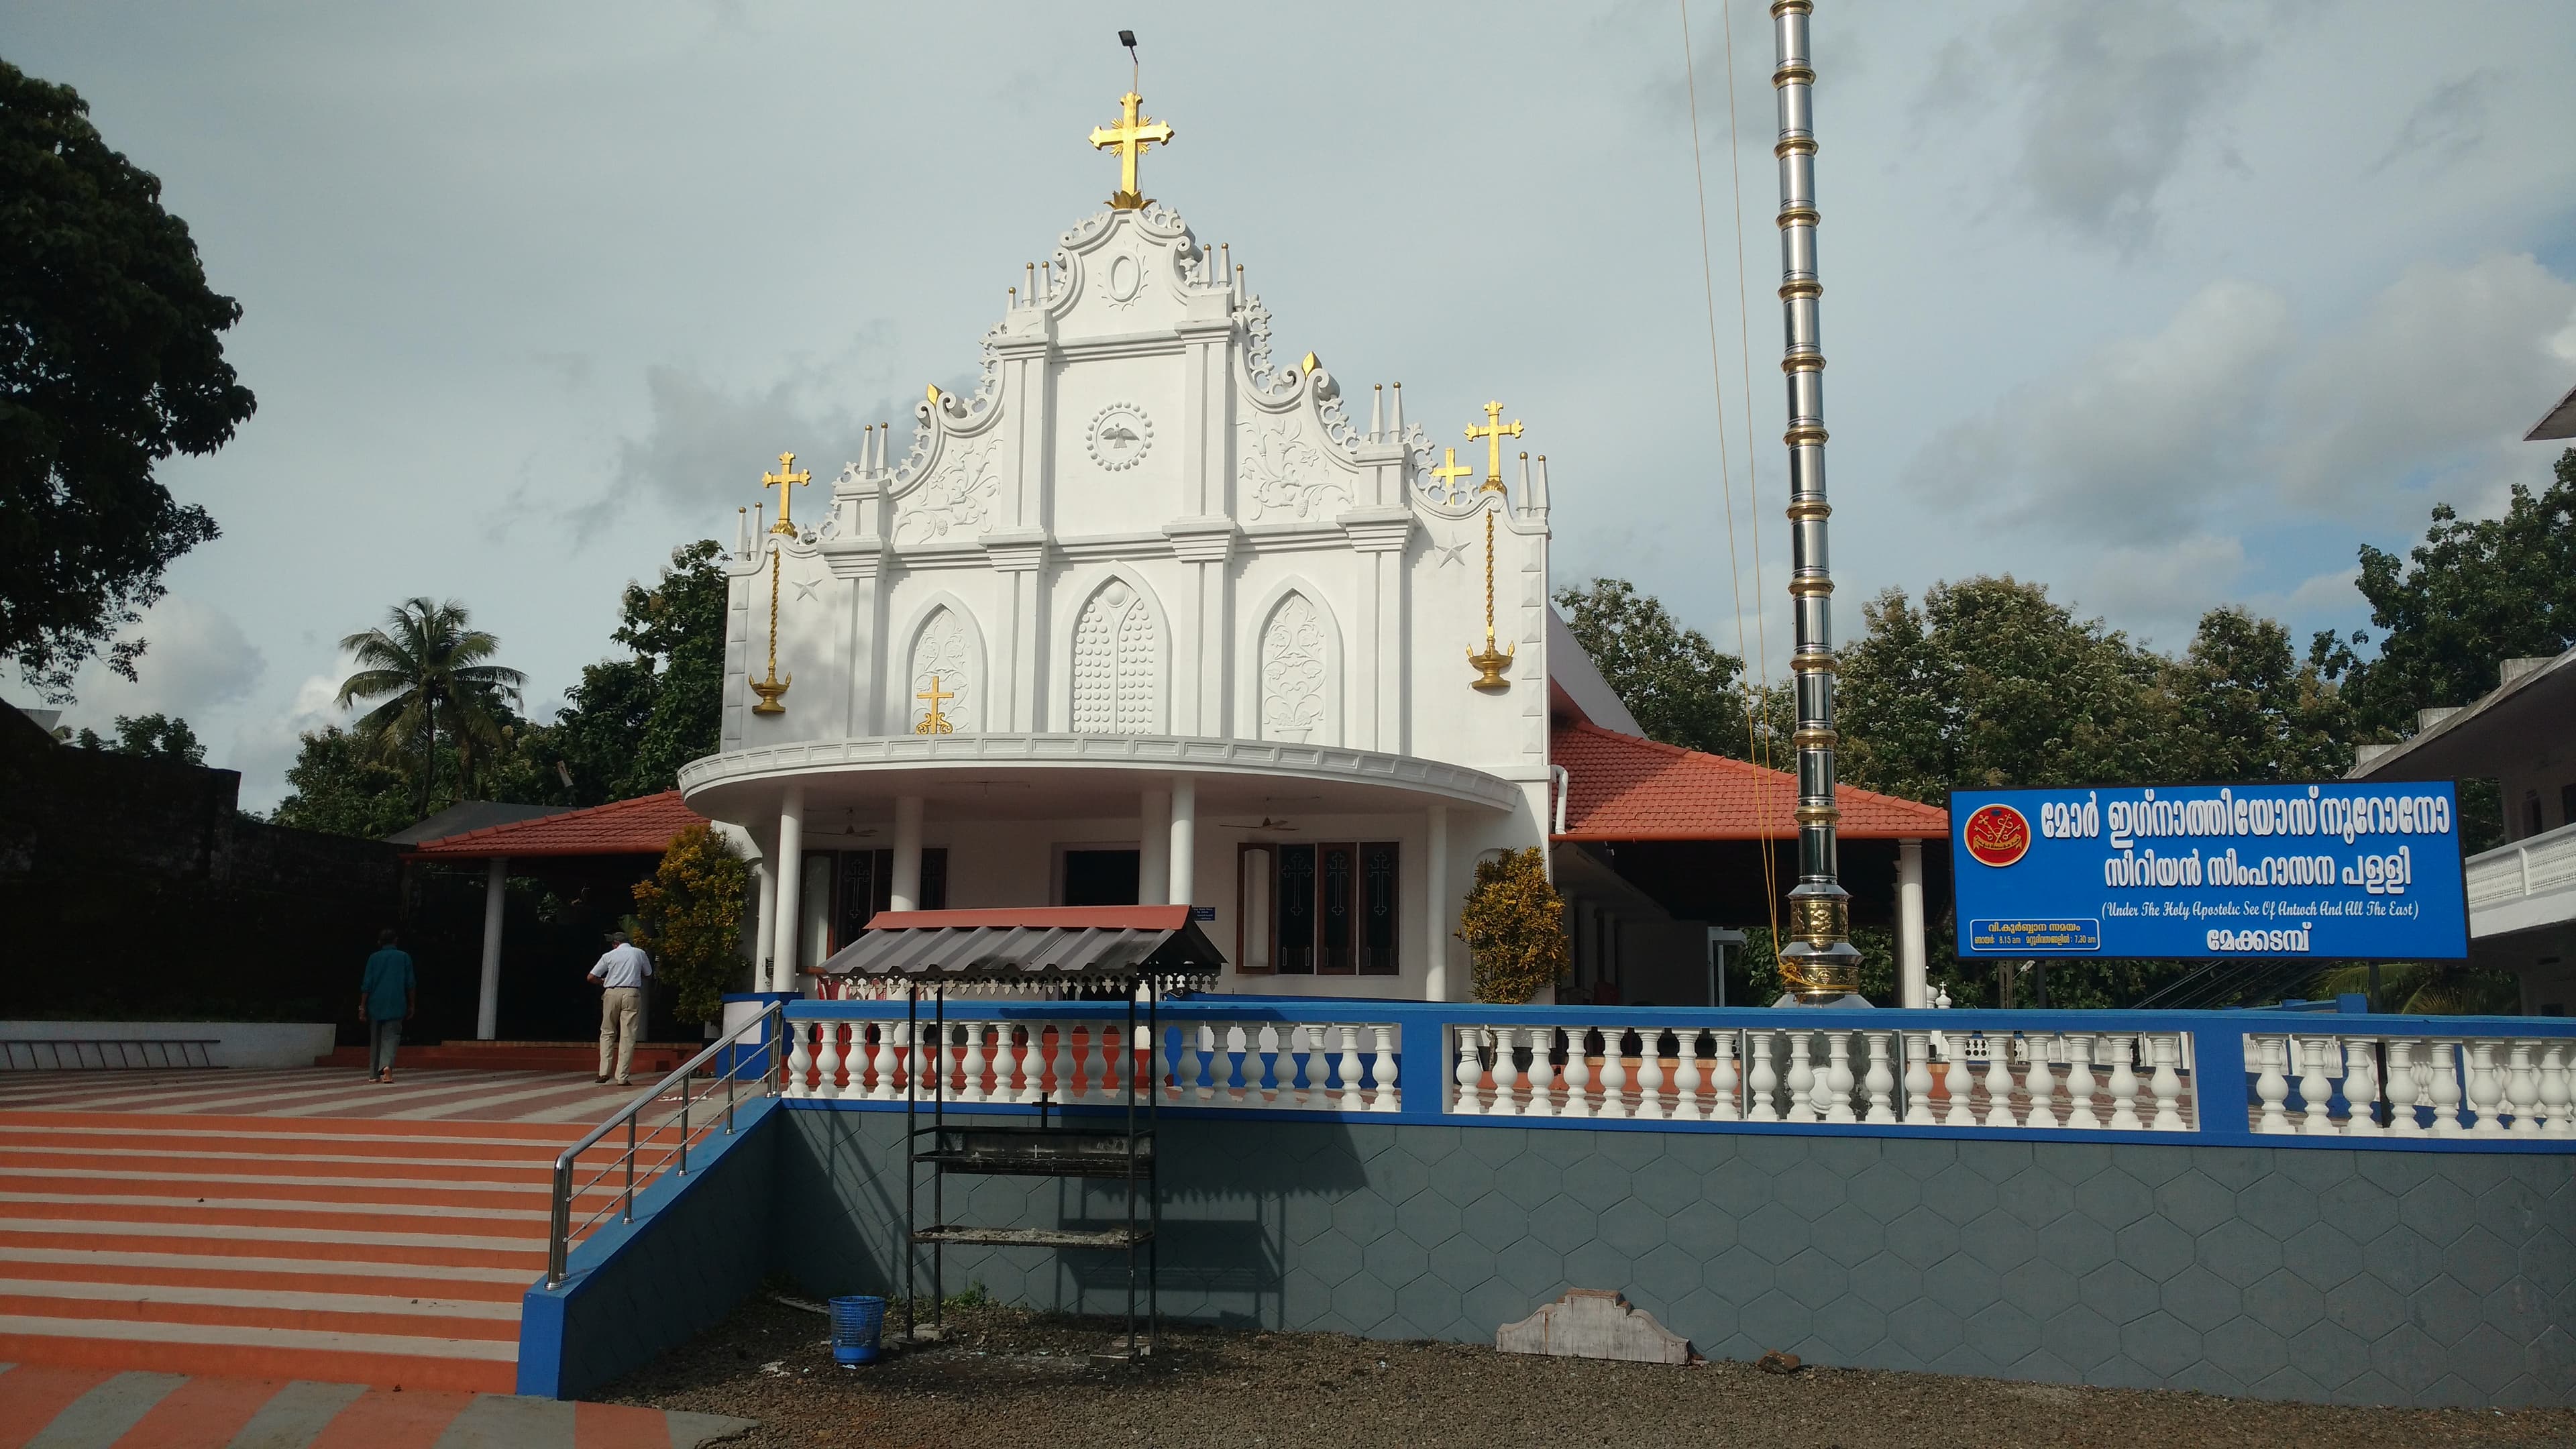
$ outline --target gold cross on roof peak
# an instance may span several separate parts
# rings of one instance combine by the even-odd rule
[[[1504,491],[1500,467],[1500,439],[1505,436],[1521,437],[1524,424],[1517,419],[1506,425],[1499,420],[1504,406],[1497,401],[1489,401],[1484,407],[1488,420],[1487,426],[1466,428],[1466,437],[1471,442],[1481,437],[1489,442],[1489,461],[1487,474],[1482,491]]]
[[[1170,145],[1176,134],[1171,127],[1141,114],[1141,96],[1133,89],[1121,97],[1122,119],[1116,127],[1094,127],[1088,139],[1097,149],[1115,149],[1119,154],[1121,166],[1120,188],[1109,200],[1115,210],[1139,210],[1149,203],[1142,195],[1138,174],[1139,156],[1152,144]]]
[[[770,530],[773,534],[794,535],[796,530],[790,521],[790,504],[793,486],[811,484],[811,470],[789,472],[796,455],[791,452],[784,452],[779,456],[780,468],[776,473],[764,472],[761,479],[764,489],[774,485],[781,490],[781,507],[779,519]]]

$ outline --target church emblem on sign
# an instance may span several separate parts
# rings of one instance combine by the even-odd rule
[[[1132,403],[1118,402],[1103,407],[1091,420],[1086,434],[1088,451],[1096,463],[1106,470],[1114,472],[1131,468],[1143,459],[1150,447],[1152,436],[1152,425],[1140,407]]]

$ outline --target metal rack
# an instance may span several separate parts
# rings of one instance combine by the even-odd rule
[[[947,1244],[1121,1250],[1127,1255],[1126,1358],[1144,1357],[1159,1332],[1158,1249],[1160,1206],[1157,1171],[1158,1095],[1144,1084],[1159,1033],[1157,981],[1149,975],[1125,977],[1126,1022],[1120,1038],[1125,1098],[1118,1131],[1077,1125],[1078,1119],[1050,1120],[1052,1104],[1041,1095],[1037,1125],[947,1124],[946,983],[931,986],[937,1069],[929,1092],[930,1126],[920,1125],[919,1073],[909,1074],[906,1095],[906,1336],[916,1333],[917,1274],[923,1245],[929,1248],[934,1329],[943,1322],[944,1250]],[[1124,1185],[1124,1225],[1102,1230],[992,1226],[950,1223],[945,1210],[945,1180],[951,1174],[1121,1181]],[[917,981],[907,991],[907,1038],[918,1044],[922,987]],[[1140,1340],[1136,1322],[1140,1248],[1147,1313],[1147,1334]],[[931,1200],[931,1222],[921,1226],[918,1214],[925,1166]],[[1139,1067],[1138,997],[1141,986],[1144,1002],[1145,1067]]]
[[[905,997],[906,1052],[918,1054],[924,1042],[921,1006],[928,1002],[934,1050],[905,1064],[905,1338],[920,1331],[916,1302],[926,1247],[935,1326],[943,1317],[945,1248],[954,1245],[1122,1251],[1127,1264],[1126,1358],[1142,1358],[1159,1328],[1159,1000],[1163,992],[1212,985],[1225,960],[1197,926],[1187,905],[880,912],[859,939],[822,961],[817,972],[883,991],[901,982]],[[1118,1019],[1110,1001],[1124,999],[1122,1102],[1092,1092],[1076,1107],[1041,1098],[1032,1126],[1015,1105],[998,1112],[982,1101],[957,1104],[978,1110],[980,1120],[950,1122],[950,988],[971,985],[1096,1004],[1091,1030],[1097,1034]],[[944,1188],[950,1175],[1008,1176],[1107,1181],[1123,1184],[1123,1220],[1107,1228],[1004,1226],[949,1221]],[[1042,1014],[994,1013],[1026,1024],[1033,1054],[1048,1023]],[[1147,1332],[1136,1325],[1140,1275]],[[927,1186],[929,1220],[920,1211]]]

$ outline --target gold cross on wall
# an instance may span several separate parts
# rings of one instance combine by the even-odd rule
[[[1171,127],[1140,114],[1141,96],[1132,89],[1122,97],[1122,121],[1115,127],[1094,127],[1088,139],[1098,149],[1117,149],[1121,164],[1121,186],[1109,201],[1114,210],[1137,210],[1148,204],[1142,196],[1138,173],[1139,157],[1150,144],[1169,144],[1176,134]]]
[[[940,707],[941,702],[957,697],[953,692],[943,692],[940,688],[940,676],[934,673],[931,677],[929,690],[915,694],[915,698],[929,702],[929,712],[915,728],[915,733],[925,735],[945,735],[954,733],[952,724],[942,713]]]
[[[1489,463],[1483,491],[1504,491],[1500,468],[1500,441],[1503,436],[1521,437],[1524,425],[1519,419],[1507,425],[1499,421],[1503,406],[1497,401],[1490,401],[1483,407],[1489,419],[1485,427],[1468,427],[1465,435],[1470,442],[1482,437],[1489,442]]]
[[[790,521],[790,503],[793,486],[810,484],[811,471],[788,471],[796,455],[791,452],[779,454],[780,472],[762,474],[763,487],[778,486],[781,492],[781,507],[779,520],[770,530],[773,534],[794,535],[796,530]]]
[[[1472,475],[1472,466],[1459,464],[1455,458],[1455,448],[1444,448],[1444,466],[1429,470],[1433,477],[1439,478],[1445,492],[1454,497],[1456,492],[1455,481],[1460,477]]]

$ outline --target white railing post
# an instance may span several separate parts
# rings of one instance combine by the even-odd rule
[[[2501,1075],[2496,1059],[2496,1042],[2476,1041],[2468,1045],[2471,1063],[2468,1086],[2469,1097],[2476,1109],[2475,1122],[2470,1131],[2483,1135],[2504,1133],[2505,1129],[2499,1114],[2499,1104],[2503,1095]]]
[[[2254,1128],[2258,1133],[2287,1134],[2293,1130],[2286,1119],[2285,1104],[2289,1089],[2282,1059],[2287,1049],[2287,1038],[2263,1036],[2253,1039],[2259,1052],[2259,1068],[2256,1089],[2260,1103],[2259,1118]]]
[[[1848,1123],[1858,1120],[1852,1106],[1854,1075],[1850,1060],[1851,1033],[1835,1029],[1827,1033],[1828,1060],[1824,1078],[1826,1099],[1823,1115],[1827,1122]]]
[[[792,1097],[804,1097],[811,1094],[807,1078],[813,1064],[813,1057],[809,1047],[809,1032],[811,1023],[803,1021],[786,1021],[782,1016],[782,1025],[793,1034],[793,1044],[787,1059],[789,1078],[787,1094]]]
[[[2344,1061],[2343,1090],[2349,1111],[2344,1130],[2347,1135],[2378,1135],[2383,1131],[2376,1117],[2376,1105],[2379,1092],[2379,1072],[2376,1039],[2347,1037],[2341,1043]]]
[[[2303,1102],[2303,1116],[2299,1131],[2304,1135],[2338,1135],[2331,1114],[2331,1086],[2328,1074],[2328,1040],[2320,1036],[2312,1036],[2302,1040],[2294,1038],[2293,1045],[2300,1053],[2302,1072],[2298,1085]]]
[[[2506,1077],[2506,1093],[2512,1109],[2513,1120],[2510,1129],[2514,1134],[2537,1135],[2541,1130],[2539,1116],[2541,1093],[2540,1077],[2534,1063],[2534,1043],[2528,1040],[2514,1040],[2509,1047],[2509,1070]]]
[[[1812,1062],[1812,1035],[1800,1029],[1789,1036],[1791,1061],[1787,1079],[1791,1099],[1786,1121],[1810,1124],[1818,1120],[1815,1098],[1815,1074]]]
[[[1755,1028],[1748,1035],[1747,1045],[1752,1054],[1753,1064],[1747,1085],[1745,1116],[1748,1120],[1767,1122],[1781,1120],[1775,1098],[1779,1083],[1774,1064],[1775,1033],[1769,1028]]]
[[[1673,1032],[1676,1043],[1676,1066],[1677,1072],[1675,1116],[1682,1120],[1704,1120],[1707,1114],[1704,1093],[1706,1073],[1698,1053],[1703,1032],[1696,1028],[1678,1028]]]
[[[1710,1105],[1710,1120],[1739,1121],[1737,1097],[1739,1073],[1735,1052],[1736,1033],[1731,1030],[1722,1028],[1712,1032],[1712,1101]]]
[[[2066,1037],[2069,1059],[2069,1074],[2067,1086],[2070,1102],[2066,1125],[2074,1129],[2097,1129],[2102,1124],[2093,1106],[2097,1083],[2092,1070],[2092,1059],[2098,1040],[2089,1033],[2076,1033]]]
[[[1890,1032],[1870,1031],[1863,1034],[1867,1046],[1868,1060],[1865,1083],[1868,1101],[1866,1120],[1871,1123],[1892,1123],[1898,1120],[1893,1104],[1896,1079],[1890,1064],[1889,1050]]]
[[[2156,1131],[2184,1131],[2186,1127],[2178,1108],[2182,1089],[2177,1068],[2180,1057],[2181,1038],[2177,1034],[2158,1033],[2151,1036],[2155,1057],[2151,1088],[2156,1101],[2156,1109],[2152,1124]]]
[[[1340,1048],[1334,1061],[1339,1083],[1338,1110],[1357,1113],[1365,1108],[1360,1077],[1358,1025],[1344,1023],[1340,1028]]]
[[[1982,1125],[1989,1127],[2010,1127],[2018,1125],[2010,1109],[2010,1098],[2013,1082],[2009,1064],[2012,1035],[2007,1031],[1983,1034],[1989,1057],[1983,1083],[1987,1094],[1987,1108]]]
[[[2428,1042],[2431,1058],[2427,1075],[2430,1101],[2433,1107],[2433,1133],[2443,1136],[2458,1135],[2468,1129],[2461,1107],[2463,1099],[2459,1043],[2445,1039]]]
[[[2392,1038],[2387,1041],[2388,1064],[2386,1089],[2390,1104],[2389,1133],[2396,1135],[2421,1135],[2425,1130],[2416,1115],[2416,1105],[2422,1093],[2425,1069],[2422,1064],[2410,1060],[2416,1043],[2405,1038]]]
[[[1945,1061],[1943,1075],[1947,1104],[1942,1120],[1944,1126],[1967,1127],[1977,1125],[1971,1101],[1973,1091],[1973,1067],[1967,1051],[1968,1035],[1958,1032],[1943,1033]]]
[[[2570,1082],[2568,1043],[2560,1041],[2548,1044],[2541,1069],[2541,1098],[2546,1116],[2544,1131],[2550,1135],[2563,1136],[2576,1134],[2576,1123],[2570,1120],[2571,1104],[2576,1104],[2576,1082]]]
[[[2112,1109],[2109,1126],[2112,1130],[2135,1131],[2144,1130],[2144,1124],[2138,1113],[2139,1082],[2135,1072],[2135,1046],[2138,1039],[2127,1035],[2112,1035],[2108,1040],[2112,1057],[2108,1086]]]
[[[1372,1112],[1391,1113],[1400,1110],[1400,1084],[1397,1079],[1395,1027],[1392,1023],[1372,1024],[1374,1055],[1372,1070],[1375,1086],[1369,1107]],[[1503,1071],[1508,1072],[1510,1067],[1509,1047],[1498,1031],[1498,1062]],[[1509,1105],[1507,1097],[1500,1105],[1508,1113]]]
[[[2023,1125],[2030,1128],[2055,1129],[2060,1125],[2055,1110],[2055,1076],[2049,1048],[2052,1038],[2049,1034],[2027,1033],[2021,1038],[2026,1069],[2024,1080],[2028,1109]]]
[[[1640,1046],[1640,1061],[1638,1077],[1639,1101],[1636,1116],[1648,1120],[1663,1120],[1666,1114],[1662,1098],[1666,1075],[1661,1060],[1661,1029],[1651,1026],[1643,1026],[1637,1029]]]
[[[1905,1106],[1903,1120],[1911,1125],[1933,1125],[1936,1121],[1931,1108],[1933,1078],[1929,1062],[1930,1032],[1909,1031],[1901,1034],[1904,1065]]]

